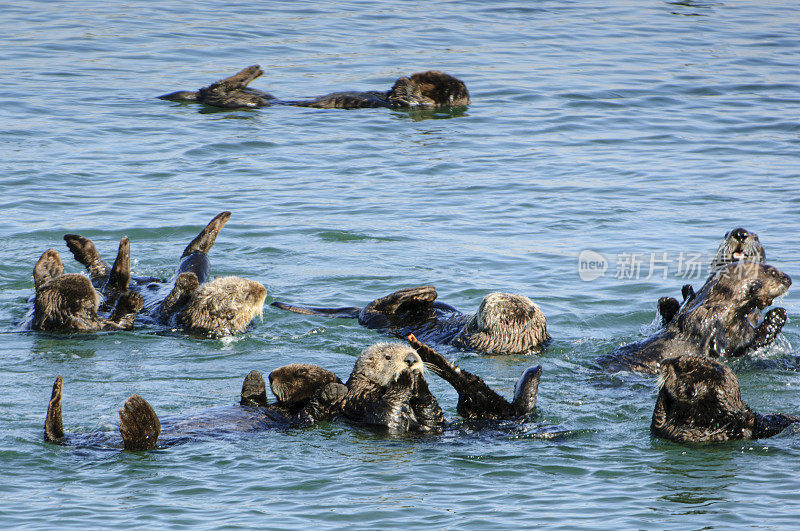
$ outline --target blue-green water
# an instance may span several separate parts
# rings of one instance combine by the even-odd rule
[[[649,423],[655,398],[654,378],[592,371],[592,359],[638,337],[653,319],[657,297],[676,294],[687,280],[678,273],[680,252],[712,253],[724,232],[741,225],[760,234],[770,262],[797,278],[800,217],[800,83],[798,73],[800,8],[793,2],[407,2],[293,3],[11,2],[1,6],[0,163],[0,350],[0,523],[34,528],[147,526],[196,527],[467,527],[726,528],[733,526],[797,527],[800,507],[800,435],[692,448],[650,438]],[[401,287],[433,283],[445,302],[472,311],[486,292],[497,290],[527,294],[543,308],[554,342],[539,356],[489,357],[445,349],[446,353],[508,395],[522,368],[539,362],[544,368],[539,401],[542,424],[572,431],[572,436],[553,440],[453,430],[439,437],[390,438],[343,424],[204,440],[143,454],[52,446],[41,442],[44,414],[54,376],[65,376],[64,421],[70,430],[115,430],[117,410],[129,395],[138,391],[163,415],[234,403],[244,374],[296,361],[319,363],[346,377],[357,354],[378,337],[349,320],[325,320],[267,309],[248,334],[226,342],[159,335],[148,329],[76,339],[19,331],[33,287],[31,269],[44,249],[57,248],[72,272],[79,271],[60,239],[67,231],[87,235],[110,258],[122,234],[131,237],[135,274],[170,276],[184,246],[216,212],[234,212],[211,254],[213,273],[252,277],[268,287],[269,299],[335,305],[360,304]],[[267,72],[252,85],[288,99],[348,89],[384,89],[398,76],[435,67],[465,80],[474,102],[464,114],[418,114],[380,109],[349,111],[279,107],[222,113],[153,99],[162,92],[199,87],[257,62]],[[791,317],[778,346],[735,366],[745,399],[757,411],[800,412],[798,289],[780,300]],[[577,255],[587,249],[604,254],[610,266],[604,277],[586,283],[579,278]],[[456,420],[454,392],[432,375],[428,380],[449,417]],[[625,255],[644,258],[640,274],[625,279]],[[648,276],[650,259],[667,253],[669,271]]]

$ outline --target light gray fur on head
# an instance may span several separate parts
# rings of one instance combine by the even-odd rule
[[[546,319],[540,308],[527,297],[514,294],[494,292],[484,296],[477,313],[467,323],[454,342],[458,345],[488,353],[499,353],[514,354],[527,352],[537,348],[550,337],[546,330]]]
[[[406,372],[415,372],[423,373],[423,362],[417,353],[410,345],[403,343],[393,343],[381,342],[372,345],[364,350],[356,361],[350,378],[362,378],[382,387],[386,387],[396,381],[400,375]]]
[[[186,308],[181,311],[178,321],[181,325],[194,330],[219,335],[224,335],[242,332],[256,315],[260,315],[262,311],[267,292],[265,286],[255,281],[234,276],[217,278],[200,286],[192,295],[191,299]]]
[[[720,270],[729,264],[740,261],[763,263],[766,259],[765,250],[760,242],[757,234],[738,227],[726,233],[722,241],[710,266],[710,271],[712,274]],[[735,237],[735,233],[747,235],[742,242]]]

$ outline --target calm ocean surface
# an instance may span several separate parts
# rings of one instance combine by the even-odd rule
[[[699,253],[704,267],[725,232],[740,225],[759,234],[771,263],[799,280],[798,233],[800,226],[800,6],[795,2],[398,2],[145,2],[11,2],[0,7],[0,209],[0,521],[3,527],[53,528],[142,527],[500,528],[527,526],[617,528],[798,527],[800,518],[800,432],[770,439],[705,446],[682,446],[650,438],[649,425],[657,388],[655,378],[595,371],[591,360],[645,334],[654,320],[656,300],[706,276],[687,267],[688,255]],[[470,312],[488,291],[518,292],[532,297],[546,313],[553,342],[536,356],[487,357],[451,349],[444,352],[508,396],[524,367],[543,365],[538,421],[512,434],[458,428],[455,393],[433,374],[427,379],[455,427],[442,436],[393,438],[343,424],[206,439],[143,454],[55,446],[42,443],[43,421],[53,379],[64,375],[64,425],[73,431],[116,430],[117,408],[137,391],[163,416],[235,403],[244,375],[297,361],[318,363],[346,378],[358,353],[380,337],[350,321],[300,316],[268,307],[249,333],[231,340],[200,340],[139,328],[133,332],[66,337],[19,331],[33,287],[31,269],[44,249],[57,248],[71,273],[80,271],[61,239],[69,231],[91,237],[110,260],[122,235],[130,236],[135,273],[170,277],[185,244],[222,209],[234,212],[211,254],[213,274],[246,276],[265,283],[271,300],[357,306],[402,287],[434,283],[443,301]],[[459,113],[420,113],[375,109],[348,111],[283,107],[224,112],[154,99],[163,92],[199,88],[254,63],[266,71],[252,86],[288,99],[348,89],[387,89],[399,75],[441,69],[466,81],[474,104]],[[800,287],[779,301],[791,316],[778,345],[734,365],[746,400],[755,410],[800,413]],[[577,256],[586,249],[603,255],[608,269],[600,279],[581,281]],[[537,435],[550,429],[567,433],[554,439]]]

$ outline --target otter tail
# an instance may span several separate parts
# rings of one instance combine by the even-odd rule
[[[119,425],[119,430],[123,440],[125,450],[136,451],[150,450],[156,447],[161,428],[160,422],[152,407],[139,394],[133,394],[119,411],[120,420]]]
[[[213,245],[219,233],[231,216],[231,212],[225,211],[214,217],[202,231],[198,235],[185,249],[181,257],[182,259],[198,251],[204,253],[208,253]]]
[[[62,419],[62,391],[63,381],[62,376],[59,375],[54,382],[50,401],[48,406],[44,429],[44,439],[46,442],[57,443],[63,439],[64,435]]]
[[[296,313],[307,315],[320,315],[333,318],[358,318],[362,308],[353,307],[331,308],[323,308],[300,305],[292,305],[277,301],[270,304],[271,306]]]

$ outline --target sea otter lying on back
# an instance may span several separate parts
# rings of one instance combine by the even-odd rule
[[[483,299],[476,314],[466,315],[446,304],[436,301],[438,295],[433,285],[402,289],[373,301],[363,308],[320,308],[273,301],[272,306],[297,313],[332,317],[355,318],[364,326],[395,336],[405,337],[411,332],[421,341],[448,344],[488,354],[521,354],[541,349],[550,338],[546,328],[546,318],[538,306],[525,296],[496,292],[487,294]]]
[[[144,314],[153,321],[199,335],[216,337],[243,332],[254,318],[261,313],[267,293],[265,286],[255,281],[233,276],[210,279],[210,264],[208,255],[219,233],[232,214],[226,211],[215,216],[184,250],[173,282],[166,283],[152,277],[136,278],[123,282],[112,282],[113,270],[102,259],[94,244],[90,239],[74,234],[65,234],[64,239],[76,260],[85,266],[94,284],[109,297],[123,286],[142,294],[145,300]]]
[[[126,287],[115,292],[113,297],[107,298],[101,308],[101,298],[89,279],[84,275],[64,273],[64,267],[58,252],[51,249],[42,254],[35,267],[33,273],[36,293],[34,298],[33,311],[30,320],[24,325],[32,330],[78,332],[86,332],[106,330],[131,330],[136,316],[143,305],[143,299],[140,294],[127,290],[127,279],[130,275],[129,245],[127,238],[123,238],[120,243],[119,252],[109,281]],[[107,318],[97,314],[100,309],[107,309],[111,313]]]
[[[786,292],[791,284],[790,277],[774,267],[758,263],[733,263],[719,270],[664,328],[642,341],[618,347],[613,353],[598,360],[602,366],[615,370],[630,370],[648,373],[657,373],[660,369],[660,364],[665,358],[677,355],[687,355],[717,357],[736,357],[771,343],[780,332],[786,320],[786,311],[782,308],[774,308],[766,313],[762,322],[757,327],[752,324],[750,316],[754,309],[763,309],[772,304],[773,300]]]
[[[251,371],[244,380],[239,406],[228,406],[201,411],[190,415],[165,419],[163,426],[150,404],[137,394],[132,395],[119,411],[119,429],[124,449],[137,451],[146,450],[204,437],[215,436],[238,431],[255,431],[273,428],[297,427],[328,419],[333,416],[328,397],[340,398],[338,394],[329,395],[327,388],[332,385],[334,390],[342,383],[333,373],[315,365],[291,364],[272,371],[269,376],[271,390],[278,400],[275,404],[268,404],[265,382],[258,371]],[[120,446],[120,441],[110,433],[65,434],[62,419],[62,377],[58,376],[54,383],[45,421],[44,434],[45,441],[60,444],[103,447]]]
[[[793,423],[800,422],[800,416],[777,414],[763,415],[752,411],[741,398],[738,380],[730,368],[720,362],[708,358],[691,356],[681,356],[662,360],[661,384],[651,423],[651,431],[654,436],[678,442],[714,442],[741,439],[756,439],[774,436]]]
[[[248,108],[269,106],[275,104],[320,108],[332,108],[347,109],[380,107],[399,108],[431,108],[457,106],[464,106],[470,104],[469,93],[464,83],[456,78],[440,71],[427,71],[398,78],[388,91],[338,92],[307,100],[276,100],[272,95],[246,87],[249,83],[264,73],[258,65],[253,65],[228,78],[223,79],[196,91],[180,91],[162,95],[157,98],[171,101],[184,102],[197,102],[212,106],[224,108]]]

